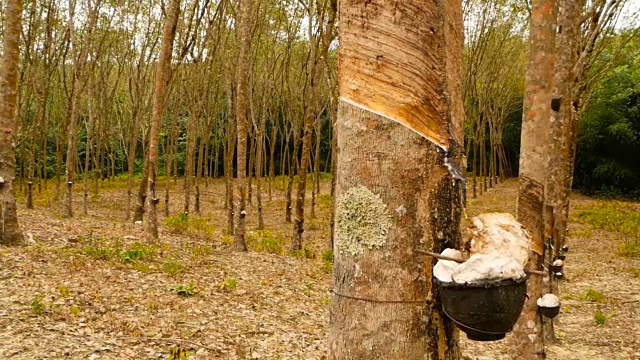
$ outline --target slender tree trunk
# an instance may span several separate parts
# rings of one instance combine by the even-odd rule
[[[15,177],[16,158],[15,147],[16,141],[17,77],[19,67],[21,22],[22,18],[22,0],[6,0],[4,11],[4,26],[2,71],[0,75],[0,245],[19,245],[23,243],[23,235],[18,223],[15,191],[13,185]]]
[[[162,45],[156,71],[155,91],[153,97],[153,106],[150,123],[148,167],[149,171],[148,176],[147,198],[146,199],[149,210],[147,232],[148,236],[152,239],[158,239],[158,233],[157,204],[159,200],[156,197],[156,182],[158,166],[158,147],[161,121],[164,109],[165,98],[171,75],[171,59],[172,51],[180,9],[180,0],[171,0],[168,5],[163,32]]]
[[[455,165],[463,156],[462,129],[461,63],[463,34],[461,3],[455,0],[428,3],[420,0],[393,1],[377,0],[365,7],[357,0],[342,0],[340,4],[340,100],[337,127],[339,156],[336,185],[336,211],[333,281],[333,299],[330,312],[329,359],[459,359],[458,332],[441,310],[437,290],[431,283],[433,261],[416,254],[417,249],[440,251],[446,247],[459,248],[461,235],[459,225],[462,202],[461,182],[453,181],[434,145],[407,127],[415,127],[419,112],[437,122],[426,125],[424,136],[440,135],[433,141],[444,142],[442,128],[449,129],[448,152]],[[354,99],[386,101],[386,95],[401,98],[407,103],[388,103],[392,107],[384,109],[386,116],[397,118],[410,107],[412,116],[401,123],[367,110]],[[432,94],[429,105],[421,109],[420,95],[414,100],[397,95],[405,91],[418,94],[425,90]]]
[[[226,134],[226,141],[227,141],[225,153],[224,164],[225,179],[226,185],[225,207],[227,210],[227,232],[230,236],[234,234],[234,216],[233,177],[233,161],[235,149],[234,124],[233,120],[229,118]]]
[[[532,13],[530,27],[530,36],[529,63],[525,83],[526,88],[523,113],[518,200],[517,218],[529,231],[532,238],[532,249],[528,265],[529,269],[542,269],[543,256],[545,251],[544,226],[545,187],[548,170],[548,149],[550,140],[548,124],[551,113],[552,87],[553,79],[555,46],[556,0],[537,0],[532,2]],[[543,281],[541,276],[533,276],[528,281],[527,293],[529,297],[526,301],[521,315],[514,329],[514,339],[511,350],[512,356],[519,359],[545,359],[542,317],[535,302],[542,294]]]
[[[85,149],[85,156],[83,176],[83,214],[86,215],[88,214],[88,198],[89,192],[88,183],[90,179],[89,176],[90,169],[89,165],[91,161],[91,149],[93,145],[93,133],[95,125],[93,123],[93,113],[90,107],[89,110],[89,122],[86,127],[87,129],[87,139]]]
[[[315,210],[316,204],[316,198],[319,193],[320,181],[319,177],[320,171],[319,172],[320,162],[320,155],[321,133],[322,129],[321,124],[322,123],[321,119],[318,119],[316,125],[316,140],[314,156],[313,174],[313,179],[312,200],[310,217],[313,219],[316,218]]]
[[[255,168],[256,196],[258,216],[258,230],[262,230],[264,226],[262,203],[262,174],[263,158],[263,149],[265,126],[265,119],[263,114],[260,120],[259,128],[256,135],[257,141],[256,155],[255,162]]]
[[[235,214],[234,239],[232,247],[235,251],[247,251],[245,240],[245,226],[246,216],[247,166],[246,162],[248,127],[247,113],[249,109],[249,72],[251,68],[249,63],[252,44],[251,34],[253,10],[253,0],[240,0],[240,6],[238,24],[238,37],[240,45],[237,63],[236,88],[236,109],[235,114],[236,118],[237,138],[237,182],[235,192],[234,200]]]
[[[134,104],[132,112],[132,124],[129,135],[129,151],[127,155],[127,170],[128,174],[127,179],[127,189],[126,212],[126,220],[131,220],[131,206],[133,194],[135,166],[135,161],[137,149],[137,144],[139,124],[138,113],[138,105]]]
[[[191,187],[194,176],[195,151],[197,135],[198,119],[199,115],[196,109],[198,105],[192,105],[188,123],[187,136],[187,145],[185,177],[184,200],[184,213],[188,214],[190,209],[191,191]]]
[[[268,197],[269,201],[272,201],[272,191],[273,181],[275,181],[275,152],[277,136],[277,126],[275,123],[275,119],[273,119],[274,123],[271,130],[270,144],[269,167]],[[281,160],[282,162],[282,157]]]
[[[546,252],[546,261],[551,264],[558,253],[558,249],[564,245],[567,226],[569,192],[570,188],[565,188],[568,168],[567,163],[569,157],[572,107],[571,100],[571,81],[573,77],[572,68],[576,58],[574,51],[577,37],[577,27],[576,20],[580,10],[575,1],[567,0],[560,0],[558,14],[558,30],[555,48],[557,55],[553,88],[553,98],[551,102],[551,138],[549,152],[547,190],[545,220],[545,237],[553,240],[554,250]],[[544,328],[545,341],[549,343],[557,342],[554,329],[553,319],[545,319]],[[558,293],[556,278],[551,275],[545,286],[545,292]]]
[[[64,210],[65,217],[73,217],[73,208],[72,204],[73,192],[73,188],[77,154],[76,141],[78,117],[79,97],[85,80],[84,72],[89,53],[89,49],[92,42],[93,32],[96,26],[100,1],[97,1],[89,13],[86,34],[84,35],[82,47],[78,58],[74,60],[74,65],[73,78],[71,86],[67,122],[68,126],[67,131],[67,148],[65,170],[65,176],[66,188]],[[75,39],[74,20],[73,16],[75,0],[70,3],[70,13],[69,28],[71,43],[74,50],[71,52],[75,55],[78,44]]]

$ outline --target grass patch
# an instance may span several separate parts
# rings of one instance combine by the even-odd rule
[[[334,258],[333,250],[325,250],[322,254],[322,263],[321,270],[329,275],[332,271],[332,267]]]
[[[577,211],[572,215],[572,220],[581,223],[590,225],[596,228],[615,233],[619,233],[629,238],[637,238],[640,233],[640,212],[630,203],[618,201],[601,201]]]
[[[179,285],[178,285],[173,289],[177,295],[184,297],[188,297],[193,296],[198,292],[197,287],[196,285],[192,284],[181,284]]]
[[[186,268],[176,260],[170,260],[163,264],[163,271],[171,276],[175,276],[186,271]]]
[[[621,256],[633,258],[640,257],[640,242],[636,240],[629,240],[631,241],[626,241],[621,244],[618,249],[618,252]]]
[[[178,214],[165,218],[165,225],[172,233],[179,234],[197,236],[202,236],[211,239],[212,234],[218,229],[211,222],[211,218],[207,217],[202,217],[192,216],[187,213],[178,213]]]
[[[101,247],[88,247],[83,250],[84,254],[96,260],[108,260],[115,257],[117,250],[111,248]]]
[[[640,268],[627,268],[628,272],[629,272],[637,278],[639,278],[640,280]]]
[[[315,259],[316,255],[314,251],[309,247],[305,245],[304,244],[301,250],[290,250],[288,255],[298,258]]]
[[[220,288],[224,291],[229,292],[236,290],[237,286],[237,281],[234,279],[226,279],[220,284]]]
[[[124,263],[134,263],[146,259],[153,257],[155,254],[155,249],[151,246],[146,245],[139,243],[133,243],[129,249],[123,250],[119,252],[120,261]]]
[[[31,309],[33,313],[37,315],[41,315],[45,313],[46,311],[46,307],[44,303],[42,302],[43,298],[43,296],[39,295],[34,297],[33,297],[30,303]]]
[[[602,303],[606,302],[606,298],[604,294],[601,292],[597,290],[591,289],[587,289],[582,299],[597,303]]]
[[[69,288],[65,285],[60,285],[56,287],[60,295],[64,298],[68,297],[70,296],[70,292]]]
[[[257,231],[249,231],[246,235],[246,242],[247,246],[251,251],[258,252],[265,252],[273,254],[281,255],[284,253],[283,244],[284,236],[278,232],[267,230],[259,230]]]
[[[332,199],[330,194],[318,194],[316,198],[316,203],[320,209],[331,209]]]
[[[599,311],[596,311],[594,314],[594,320],[597,325],[603,325],[609,320],[609,316]]]

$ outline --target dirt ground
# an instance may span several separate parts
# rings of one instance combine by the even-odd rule
[[[188,228],[175,216],[167,221],[162,217],[160,245],[146,246],[143,227],[124,220],[125,198],[124,182],[105,183],[99,194],[91,194],[88,215],[81,215],[82,194],[75,195],[76,218],[63,218],[52,189],[36,196],[36,210],[27,210],[20,204],[19,215],[30,245],[18,248],[0,247],[0,357],[15,359],[168,359],[171,352],[182,350],[197,359],[322,359],[325,353],[330,299],[330,267],[324,254],[329,245],[329,212],[328,181],[323,185],[316,209],[317,217],[307,223],[307,252],[293,254],[288,251],[288,239],[292,226],[284,222],[284,199],[280,183],[275,184],[272,202],[264,195],[265,231],[248,233],[253,252],[238,254],[228,251],[229,237],[225,236],[226,212],[223,207],[224,182],[212,181],[207,188],[202,186],[202,215],[190,215]],[[560,285],[563,308],[555,327],[560,343],[548,347],[548,359],[640,359],[640,259],[620,256],[617,249],[624,239],[614,233],[602,231],[588,224],[572,222],[564,281]],[[467,216],[490,211],[513,212],[515,208],[516,181],[507,181],[468,203]],[[508,359],[508,339],[490,343],[471,342],[461,335],[465,355],[471,359]],[[181,180],[172,185],[172,211],[182,210]],[[588,207],[597,200],[574,195],[573,207]],[[255,197],[249,211],[249,229],[256,228]],[[600,314],[601,325],[596,323],[596,313]]]

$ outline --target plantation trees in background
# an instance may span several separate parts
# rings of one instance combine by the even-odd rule
[[[621,34],[610,39],[611,43],[600,55],[603,61],[614,61],[612,69],[595,90],[586,108],[579,127],[575,175],[575,186],[589,194],[596,192],[615,195],[628,195],[640,198],[640,38],[635,30],[636,36],[628,42],[631,33]],[[621,46],[620,54],[615,50]]]

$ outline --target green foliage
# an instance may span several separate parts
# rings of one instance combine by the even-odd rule
[[[226,279],[221,283],[220,288],[225,291],[229,292],[234,291],[237,287],[237,281],[234,279]]]
[[[116,255],[117,251],[113,249],[101,247],[88,247],[84,249],[84,254],[96,260],[107,260],[112,258]]]
[[[120,252],[120,260],[125,263],[131,263],[142,259],[145,255],[145,254],[144,250],[140,249],[132,249],[130,250],[124,250]]]
[[[254,252],[264,252],[281,255],[284,253],[283,246],[282,244],[284,239],[283,235],[278,232],[267,230],[259,230],[257,231],[251,231],[247,232],[246,241],[247,247]]]
[[[607,300],[606,299],[603,293],[599,291],[592,289],[587,289],[584,295],[584,299],[587,300],[591,302],[599,303],[603,303]]]
[[[332,272],[332,268],[333,262],[334,257],[333,250],[325,250],[322,254],[322,263],[321,270],[326,273],[329,274]]]
[[[189,357],[189,352],[177,345],[171,348],[168,360],[187,360]]]
[[[637,278],[639,278],[640,280],[640,268],[628,268],[627,270],[633,275]]]
[[[316,258],[316,255],[314,251],[309,247],[305,245],[304,244],[301,250],[290,250],[289,255],[295,257],[299,258],[314,259]]]
[[[619,53],[620,57],[611,70],[595,90],[582,118],[578,135],[578,148],[575,167],[575,186],[590,194],[598,193],[607,196],[624,195],[634,197],[640,196],[640,63],[637,59],[640,54],[640,41],[637,36],[634,40],[628,42]],[[628,34],[623,33],[610,40],[611,47],[602,52],[599,60],[609,61],[614,60],[613,54]]]
[[[185,271],[186,270],[184,266],[176,260],[171,260],[163,264],[163,271],[172,276],[175,276]]]
[[[594,227],[607,231],[615,233],[619,233],[627,237],[636,238],[640,232],[640,211],[638,211],[636,204],[617,201],[600,201],[595,204],[591,204],[587,207],[578,209],[572,216],[572,220],[582,223],[588,224]]]
[[[631,241],[626,241],[621,244],[618,249],[619,254],[623,256],[628,257],[635,258],[640,257],[640,243],[636,240],[629,240]]]
[[[58,291],[61,296],[66,298],[67,297],[70,295],[70,291],[69,288],[65,285],[59,285],[57,288]]]
[[[80,308],[76,305],[72,305],[70,308],[70,313],[75,316],[79,316],[81,312]]]
[[[331,196],[330,194],[319,194],[316,198],[316,202],[317,204],[319,209],[330,209],[332,201]]]
[[[38,295],[38,296],[33,297],[30,303],[31,309],[33,313],[37,315],[41,315],[45,313],[46,311],[46,307],[44,303],[42,302],[43,296]]]
[[[179,285],[178,285],[173,289],[177,295],[185,297],[194,296],[197,292],[197,286],[193,284],[181,284]]]
[[[173,232],[181,234],[186,232],[188,228],[189,224],[188,225],[189,218],[188,213],[181,212],[173,216],[168,216],[170,217],[165,218],[165,225],[173,231]]]
[[[231,245],[233,240],[233,236],[231,235],[223,235],[221,238],[221,243],[225,245],[229,246]]]
[[[192,216],[187,213],[179,213],[173,216],[170,216],[165,219],[165,225],[174,233],[179,234],[211,237],[216,228],[215,226],[211,224],[211,219],[208,217],[200,217]]]
[[[149,257],[153,256],[155,252],[154,248],[150,246],[138,243],[133,243],[129,249],[123,250],[119,254],[121,262],[126,263],[134,263]]]
[[[599,311],[596,311],[594,314],[594,319],[597,325],[603,325],[608,321],[609,317],[605,314]]]

